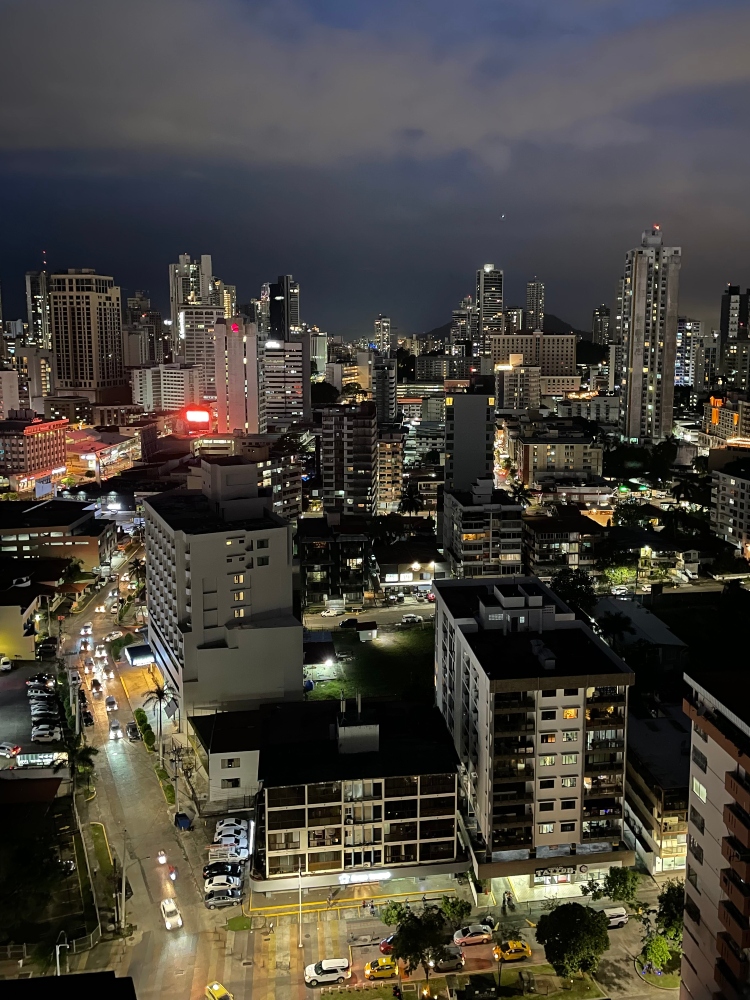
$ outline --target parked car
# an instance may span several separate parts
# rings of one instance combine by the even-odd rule
[[[183,923],[181,914],[175,900],[171,898],[163,899],[160,905],[161,913],[167,930],[182,927]]]
[[[225,876],[242,877],[243,868],[241,864],[226,862],[214,862],[203,866],[203,874],[204,880],[223,875]]]
[[[117,719],[111,719],[109,725],[109,740],[116,740],[121,739],[123,735],[120,723]]]
[[[496,961],[508,962],[531,958],[532,954],[531,948],[525,941],[519,940],[509,940],[500,943],[493,948],[493,956]]]
[[[105,703],[106,711],[109,712],[116,711],[118,708],[117,699],[112,695],[106,696]]]
[[[32,727],[31,737],[31,741],[37,743],[47,743],[60,741],[62,737],[62,731],[60,727],[54,727],[50,725],[41,725]]]
[[[225,846],[235,848],[248,849],[248,841],[246,836],[237,836],[230,834],[226,835],[220,835],[215,838],[214,843],[217,846]]]
[[[435,603],[436,599],[436,595],[432,592],[428,592],[426,596],[427,596],[427,601],[431,603]]]
[[[605,908],[604,912],[608,920],[608,928],[621,928],[625,926],[629,920],[627,910],[623,907],[612,907],[610,908]]]
[[[44,672],[40,672],[29,677],[26,681],[26,685],[29,686],[33,684],[40,684],[51,688],[55,686],[55,677],[52,673]]]
[[[437,958],[429,957],[428,964],[437,972],[443,972],[454,971],[462,968],[465,963],[464,955],[460,947],[453,945],[447,945],[444,950],[442,957]]]
[[[453,943],[460,946],[488,943],[492,941],[492,932],[486,927],[479,924],[467,926],[456,931],[453,936]]]
[[[610,593],[614,596],[627,596],[629,592],[627,586],[623,585],[619,585],[611,587]]]
[[[22,747],[9,742],[0,742],[0,756],[10,759],[18,755],[21,751]]]
[[[54,701],[57,696],[56,692],[45,687],[37,686],[27,688],[27,698],[31,700],[44,701]]]
[[[340,614],[340,610],[331,608],[327,608],[320,612],[322,617],[336,617]]]
[[[105,642],[111,642],[123,636],[123,631],[116,630],[109,633],[105,638]]]
[[[393,942],[395,935],[393,934],[386,938],[381,941],[379,948],[380,952],[385,955],[391,955],[393,948]]]
[[[345,629],[353,629],[357,627],[358,623],[358,619],[355,617],[349,617],[351,618],[342,619],[339,623],[339,627]]]
[[[351,976],[350,960],[343,958],[324,959],[306,967],[304,971],[304,980],[310,986],[315,987],[321,983],[342,983]]]
[[[241,878],[234,876],[221,875],[219,876],[212,876],[205,880],[204,887],[206,893],[221,889],[229,889],[240,888],[242,884]]]
[[[247,838],[248,834],[248,829],[246,825],[232,824],[227,824],[220,827],[217,825],[215,835],[215,839],[222,838],[228,836],[243,838]]]
[[[423,616],[415,614],[407,614],[402,616],[402,624],[418,624],[424,622]]]
[[[78,700],[81,705],[85,705],[87,702],[87,697],[85,689],[81,687],[78,690]]]
[[[129,741],[134,742],[142,739],[138,725],[135,721],[131,721],[126,724],[126,732]]]
[[[85,727],[90,727],[94,726],[94,718],[90,711],[84,711],[82,714],[82,720]]]
[[[364,969],[364,975],[367,980],[389,978],[395,978],[398,973],[398,966],[396,961],[391,957],[381,957],[365,964]]]
[[[232,906],[238,905],[241,901],[242,892],[241,889],[233,888],[231,889],[219,889],[208,892],[205,897],[205,906],[209,909],[214,909],[219,907]]]
[[[0,656],[0,671],[5,672],[9,672],[12,668],[12,664],[10,658],[4,655]]]

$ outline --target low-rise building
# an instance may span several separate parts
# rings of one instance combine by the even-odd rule
[[[620,410],[620,396],[615,394],[603,394],[591,396],[587,394],[581,398],[567,398],[558,402],[557,407],[558,416],[567,418],[576,417],[593,422],[602,427],[616,428],[619,424]]]
[[[43,403],[45,419],[53,421],[62,420],[67,420],[70,425],[84,425],[93,423],[93,415],[94,405],[88,397],[80,396],[66,396],[50,395],[44,397]]]
[[[392,878],[413,878],[464,871],[468,861],[460,845],[456,819],[457,758],[450,735],[436,708],[392,702],[354,703],[322,702],[262,706],[258,711],[192,718],[191,722],[207,756],[211,801],[228,809],[255,803],[254,890],[268,892],[302,889],[333,887],[355,883],[380,883],[380,893]]]
[[[116,531],[114,522],[103,518],[97,518],[87,502],[49,499],[37,501],[22,500],[0,503],[0,553],[25,557],[37,556],[80,560],[81,567],[85,572],[108,566],[116,549]]]
[[[11,491],[22,493],[33,491],[37,484],[50,484],[62,478],[66,471],[66,438],[67,420],[44,420],[30,410],[10,410],[8,419],[0,421],[0,475],[8,480]]]
[[[443,547],[452,578],[487,576],[513,576],[522,573],[522,505],[503,490],[494,489],[492,479],[476,480],[469,491],[452,490],[444,492],[443,529]]]
[[[580,513],[577,509],[561,505],[554,509],[547,509],[540,512],[538,508],[523,515],[523,554],[525,571],[548,582],[562,568],[581,569],[594,576],[598,545],[606,535],[607,530],[591,518]]]
[[[503,417],[503,432],[510,459],[523,483],[527,485],[563,478],[576,477],[586,479],[601,476],[603,465],[603,446],[592,434],[590,426],[576,418],[563,420],[555,417],[542,417],[532,413],[522,415],[516,418]]]
[[[649,646],[657,663],[665,669],[682,669],[687,663],[688,647],[667,625],[647,608],[635,600],[625,600],[612,597],[603,597],[597,603],[593,614],[597,620],[605,616],[617,616],[627,621],[630,630],[623,633],[617,640],[624,650],[631,645]]]
[[[303,517],[298,520],[295,540],[300,566],[301,607],[306,608],[325,606],[343,609],[347,606],[363,604],[365,592],[371,590],[371,541],[367,519],[329,514],[322,517]]]
[[[628,749],[625,792],[624,839],[635,851],[636,857],[652,875],[681,872],[686,868],[688,820],[688,788],[690,765],[690,723],[679,706],[663,706],[658,716],[638,717],[631,711],[628,716]]]
[[[450,573],[448,562],[430,538],[415,535],[406,539],[386,545],[374,545],[372,567],[375,587],[380,590],[383,596],[396,595],[400,592],[412,592],[425,595],[432,592],[432,580],[445,579]]]
[[[705,453],[708,449],[726,447],[728,443],[746,445],[750,439],[750,402],[741,394],[736,393],[725,398],[712,396],[709,401],[703,404],[703,416],[701,428],[697,435],[698,448]]]

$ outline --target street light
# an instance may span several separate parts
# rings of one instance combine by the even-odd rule
[[[66,948],[66,968],[67,966],[67,953],[69,949],[66,932],[63,929],[58,936],[58,940],[55,946],[56,972],[56,976],[61,976],[60,965],[60,948]],[[64,941],[60,941],[61,935],[64,939]]]

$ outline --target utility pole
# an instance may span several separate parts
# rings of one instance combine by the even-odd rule
[[[126,868],[127,846],[127,832],[124,828],[123,833],[123,845],[122,868],[121,897],[121,931],[124,935],[126,927]]]
[[[299,925],[298,942],[298,948],[303,948],[302,933],[302,861],[300,857],[299,862],[298,876],[299,878],[299,917],[298,921]]]

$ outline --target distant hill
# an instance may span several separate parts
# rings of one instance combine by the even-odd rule
[[[575,329],[565,321],[552,314],[545,313],[543,327],[545,333],[568,333],[572,332],[586,339],[591,339],[591,331],[583,331]]]
[[[427,338],[446,340],[450,335],[451,322],[448,322],[421,335]]]

